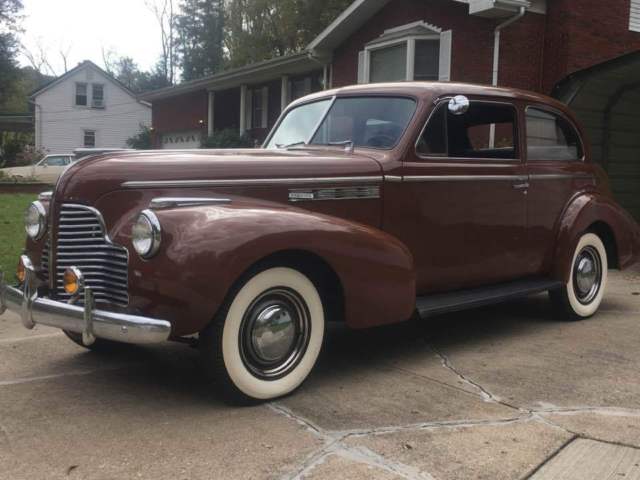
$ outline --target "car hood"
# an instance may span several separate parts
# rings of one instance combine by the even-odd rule
[[[179,182],[190,181],[243,180],[262,180],[277,179],[287,183],[287,179],[306,178],[324,178],[352,176],[381,176],[381,165],[372,158],[361,153],[347,152],[337,149],[313,149],[275,150],[255,149],[171,151],[148,151],[129,153],[115,153],[83,159],[70,166],[61,177],[56,188],[56,196],[58,200],[92,203],[107,193],[124,188],[142,188],[156,184],[160,188],[183,187]]]

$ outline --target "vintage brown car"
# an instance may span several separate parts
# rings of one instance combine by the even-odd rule
[[[452,83],[399,83],[349,87],[311,95],[289,105],[261,149],[123,152],[83,159],[66,171],[52,193],[43,195],[26,211],[27,246],[18,266],[18,285],[1,284],[2,307],[19,313],[26,328],[39,324],[62,328],[73,341],[91,348],[107,348],[111,342],[148,343],[187,339],[200,345],[206,371],[226,398],[237,403],[269,399],[292,392],[310,373],[321,349],[326,321],[342,321],[354,329],[383,325],[546,291],[568,320],[593,316],[603,299],[609,268],[627,268],[640,256],[640,228],[612,198],[605,173],[590,160],[590,147],[570,110],[550,98],[522,91]]]

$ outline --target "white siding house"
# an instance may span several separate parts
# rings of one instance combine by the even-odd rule
[[[140,125],[151,126],[151,108],[149,104],[138,100],[132,92],[92,62],[84,61],[76,67],[33,93],[31,99],[35,106],[35,131],[36,147],[50,153],[70,153],[75,149],[81,147],[126,147],[126,140],[140,131]]]

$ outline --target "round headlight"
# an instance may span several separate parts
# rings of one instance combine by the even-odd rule
[[[35,201],[26,210],[24,218],[26,232],[30,238],[36,240],[42,237],[46,231],[46,210],[41,202]]]
[[[158,251],[161,241],[161,230],[160,223],[156,215],[150,210],[144,210],[138,217],[132,228],[132,239],[133,247],[140,256],[146,259],[151,257]]]

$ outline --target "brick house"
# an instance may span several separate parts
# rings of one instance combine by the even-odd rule
[[[260,141],[275,123],[281,111],[290,101],[313,91],[364,82],[415,80],[461,81],[522,88],[553,95],[571,105],[586,126],[596,159],[609,171],[614,192],[627,208],[640,214],[640,139],[640,0],[426,0],[355,0],[339,17],[312,41],[302,53],[250,65],[147,94],[144,99],[153,103],[153,124],[160,147],[198,147],[201,136],[223,128],[236,128]]]

